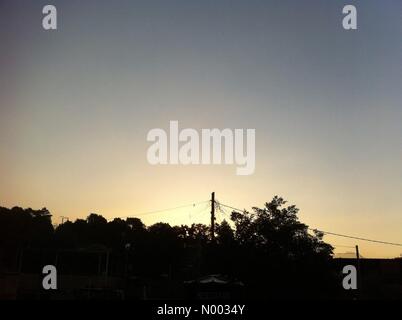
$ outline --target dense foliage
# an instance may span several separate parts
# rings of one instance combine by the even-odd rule
[[[42,263],[57,263],[62,273],[89,274],[105,272],[105,262],[107,258],[108,274],[120,276],[157,277],[163,275],[172,279],[189,279],[209,274],[222,274],[245,283],[254,297],[281,296],[307,296],[321,295],[331,291],[334,281],[330,266],[333,248],[324,242],[320,233],[310,234],[307,226],[299,221],[297,217],[298,210],[294,205],[287,206],[285,201],[279,197],[275,197],[262,208],[253,208],[252,212],[232,212],[231,221],[224,221],[216,226],[215,242],[211,240],[209,227],[202,224],[175,226],[160,222],[147,227],[137,217],[124,220],[117,218],[109,222],[99,214],[90,214],[86,220],[79,219],[73,222],[66,222],[54,228],[51,222],[51,215],[47,209],[38,210],[15,208],[0,208],[0,271],[10,271],[39,272]]]

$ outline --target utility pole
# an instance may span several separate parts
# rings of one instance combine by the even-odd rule
[[[358,292],[361,293],[362,291],[362,279],[361,275],[360,258],[359,249],[358,245],[355,246],[356,250],[357,268],[357,274]]]
[[[215,192],[212,192],[211,197],[211,239],[213,243],[215,240]]]

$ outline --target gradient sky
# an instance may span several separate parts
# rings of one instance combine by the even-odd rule
[[[0,0],[0,206],[48,207],[57,223],[62,215],[75,219],[95,212],[110,218],[177,206],[208,199],[213,190],[222,203],[241,208],[260,206],[277,194],[300,207],[300,220],[318,229],[402,243],[402,4],[401,0],[371,1],[275,1],[239,0],[50,1]],[[146,158],[148,131],[153,128],[168,128],[169,120],[178,120],[180,128],[256,128],[256,170],[253,176],[235,176],[235,166],[150,166]],[[208,207],[202,206],[145,216],[141,219],[148,224],[162,220],[174,224],[198,221],[208,223]],[[372,244],[328,236],[326,240],[335,245],[359,245],[364,257],[392,257],[401,255],[402,248]],[[42,30],[42,7],[50,2],[58,8],[58,31]],[[358,31],[345,31],[342,27],[342,6],[353,3],[358,9]],[[341,246],[336,252],[352,251]]]

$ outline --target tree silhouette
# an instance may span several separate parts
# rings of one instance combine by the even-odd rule
[[[239,246],[240,257],[238,270],[242,278],[248,278],[251,283],[260,283],[260,287],[265,285],[267,289],[262,292],[258,292],[258,296],[267,295],[301,295],[305,297],[315,294],[314,290],[323,289],[331,285],[333,278],[330,272],[329,263],[332,256],[333,248],[322,240],[322,235],[318,234],[312,235],[308,233],[308,226],[300,222],[297,217],[298,210],[294,205],[286,206],[286,202],[283,198],[276,196],[262,208],[253,207],[253,212],[233,212],[231,218],[235,225],[235,238]],[[241,263],[247,260],[247,264]],[[251,269],[248,264],[253,265]],[[308,288],[315,288],[309,291]]]
[[[255,207],[251,212],[232,212],[230,223],[224,220],[215,227],[215,242],[211,239],[209,226],[202,224],[171,226],[166,223],[155,223],[147,228],[139,218],[115,219],[109,222],[99,214],[91,213],[85,220],[79,219],[73,222],[67,221],[54,229],[51,223],[51,216],[46,207],[40,210],[24,209],[17,207],[10,209],[0,208],[0,269],[17,270],[23,260],[24,272],[39,272],[39,267],[43,261],[42,256],[57,256],[61,274],[104,274],[108,258],[108,274],[128,278],[134,277],[138,279],[159,278],[182,281],[209,274],[221,274],[234,279],[241,279],[246,285],[248,297],[255,298],[289,296],[323,296],[323,292],[332,292],[334,280],[330,263],[333,248],[323,241],[323,235],[318,233],[310,234],[307,226],[298,220],[298,209],[293,205],[289,205],[280,197],[276,196],[262,208]],[[24,259],[19,258],[24,252]]]

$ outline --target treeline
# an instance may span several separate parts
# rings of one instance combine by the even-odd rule
[[[40,264],[56,261],[58,268],[65,273],[104,273],[124,277],[158,277],[163,276],[176,280],[187,280],[210,274],[221,274],[231,278],[241,280],[256,297],[287,295],[322,296],[332,293],[339,282],[331,268],[333,248],[322,240],[323,235],[318,233],[312,235],[308,233],[308,226],[300,222],[297,217],[298,209],[292,205],[288,205],[281,197],[275,197],[262,208],[255,208],[250,212],[231,212],[231,223],[224,221],[216,226],[215,241],[211,239],[209,226],[201,224],[174,226],[164,223],[157,223],[147,227],[137,217],[124,220],[117,218],[109,222],[100,215],[91,213],[85,220],[79,219],[73,222],[68,221],[54,228],[52,224],[50,212],[46,208],[39,210],[16,208],[9,209],[0,207],[0,272],[18,271],[25,272],[37,272]]]

